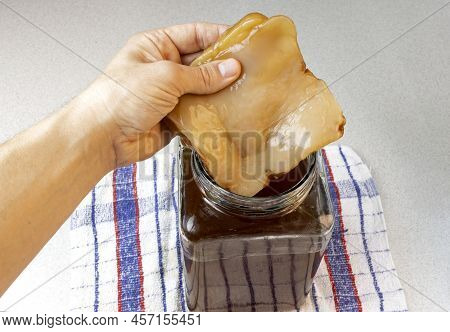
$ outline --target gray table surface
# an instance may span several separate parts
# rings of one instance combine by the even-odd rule
[[[316,75],[329,83],[343,109],[348,120],[345,137],[341,142],[354,148],[370,166],[382,197],[392,254],[405,291],[410,310],[450,310],[450,231],[448,225],[450,217],[450,94],[450,6],[444,0],[428,1],[181,1],[115,0],[53,1],[0,0],[0,143],[56,110],[78,93],[99,74],[94,67],[103,68],[131,34],[138,31],[192,21],[206,21],[232,23],[248,12],[259,11],[267,15],[286,14],[297,23],[301,49],[308,65]],[[12,306],[10,310],[44,309],[67,310],[69,269],[63,270],[70,263],[68,227],[66,223],[0,300],[0,309]]]

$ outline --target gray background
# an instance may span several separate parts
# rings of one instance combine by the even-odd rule
[[[348,119],[345,137],[341,142],[354,148],[370,166],[381,194],[393,257],[406,294],[410,310],[450,310],[450,264],[449,253],[450,183],[449,179],[450,151],[449,79],[450,75],[450,6],[445,7],[426,20],[422,20],[444,5],[446,1],[190,1],[120,1],[102,0],[74,1],[26,1],[0,0],[0,142],[4,141],[56,110],[87,86],[99,72],[57,43],[62,43],[97,67],[102,68],[132,33],[142,30],[193,21],[233,23],[250,11],[261,11],[267,15],[286,14],[297,23],[301,49],[308,65],[316,75],[329,83],[339,80],[331,86]],[[6,308],[60,271],[58,275],[15,305],[13,309],[68,309],[67,295],[69,272],[63,268],[70,263],[68,227],[66,223],[0,301],[0,308]],[[32,22],[34,26],[4,6],[2,1]],[[54,37],[56,41],[41,31],[37,27]]]

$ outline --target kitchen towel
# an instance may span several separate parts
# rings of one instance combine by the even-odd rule
[[[178,183],[178,140],[174,140],[170,145],[148,160],[118,169],[105,176],[85,198],[70,218],[71,226],[71,248],[73,264],[71,268],[71,306],[73,310],[102,311],[188,311],[184,292],[182,254],[179,238]],[[389,248],[384,217],[379,194],[369,170],[357,154],[348,146],[329,146],[322,150],[331,196],[336,213],[333,234],[317,273],[309,296],[304,304],[295,308],[300,311],[407,311],[404,292],[396,272]],[[273,293],[274,303],[253,303],[256,310],[276,310],[276,288]],[[227,309],[239,311],[239,307],[228,307]]]

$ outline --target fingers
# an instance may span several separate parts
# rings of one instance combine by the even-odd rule
[[[199,56],[203,53],[203,51],[199,51],[194,53],[188,54],[181,56],[181,63],[185,65],[189,65]]]
[[[178,25],[162,29],[169,37],[175,45],[181,54],[188,54],[197,52],[203,50],[215,42],[219,37],[229,26],[207,23],[193,23],[191,24]]]
[[[228,59],[223,61],[214,61],[200,66],[194,67],[178,65],[180,72],[180,79],[177,84],[180,92],[183,94],[187,93],[200,94],[210,94],[219,91],[227,86],[237,79],[241,71],[241,65],[236,59]]]
[[[164,60],[169,60],[178,63],[189,63],[193,61],[193,56],[189,56],[186,61],[183,61],[182,56],[201,51],[215,42],[219,37],[229,26],[224,25],[205,23],[194,23],[190,24],[178,25],[162,29],[153,30],[135,34],[130,38],[125,46],[116,57],[117,62],[121,62],[134,61],[148,63]]]

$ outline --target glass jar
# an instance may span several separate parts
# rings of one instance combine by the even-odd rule
[[[332,234],[334,215],[329,193],[321,151],[313,154],[298,165],[302,174],[290,188],[278,195],[262,197],[245,197],[234,194],[218,186],[208,174],[197,154],[185,146],[181,148],[180,213],[180,237],[184,259],[184,283],[188,308],[193,311],[286,311],[297,310],[304,301],[311,288],[313,279]]]

